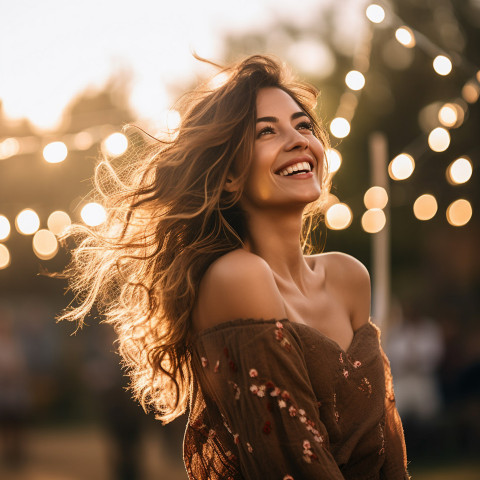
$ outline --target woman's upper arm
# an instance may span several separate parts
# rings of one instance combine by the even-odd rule
[[[224,322],[240,318],[269,319],[275,318],[279,319],[287,317],[284,304],[275,282],[272,271],[268,265],[262,258],[248,252],[238,250],[229,253],[216,260],[209,268],[202,279],[193,316],[194,325],[197,331],[217,325]]]

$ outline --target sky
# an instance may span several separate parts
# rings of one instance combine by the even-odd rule
[[[240,32],[248,28],[269,31],[269,26],[276,18],[286,18],[290,23],[302,25],[320,4],[327,5],[333,0],[302,0],[301,4],[294,0],[244,0],[240,2],[232,0],[138,0],[134,2],[122,0],[83,0],[79,2],[60,0],[0,0],[0,95],[5,116],[14,119],[26,117],[40,128],[53,129],[59,124],[63,110],[74,96],[88,89],[100,89],[114,73],[129,72],[131,76],[131,104],[138,117],[154,120],[159,111],[168,107],[170,102],[165,86],[173,80],[192,76],[199,66],[190,53],[194,50],[202,56],[214,60],[222,60],[222,33]]]

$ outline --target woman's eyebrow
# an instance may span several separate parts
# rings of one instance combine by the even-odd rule
[[[267,116],[263,117],[257,118],[256,123],[263,122],[272,122],[274,123],[279,121],[280,120],[276,117],[272,116]],[[296,118],[303,117],[303,116],[308,117],[308,116],[305,112],[301,111],[297,112],[296,112],[291,115],[291,120],[295,120]]]

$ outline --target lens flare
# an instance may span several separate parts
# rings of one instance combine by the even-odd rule
[[[468,158],[460,157],[450,164],[447,170],[447,180],[452,184],[459,184],[466,183],[470,179],[473,172],[473,167],[471,162]]]
[[[363,215],[361,221],[363,229],[368,233],[377,233],[381,231],[385,226],[386,222],[386,218],[385,214],[383,210],[379,208],[371,208],[366,211]]]
[[[58,251],[58,243],[56,238],[54,234],[50,231],[45,229],[41,229],[34,234],[33,241],[33,248],[35,255],[39,258],[43,260],[48,260],[54,257]]]
[[[353,217],[352,212],[349,206],[344,203],[336,203],[328,208],[325,215],[325,222],[328,228],[335,230],[341,230],[345,229],[349,227],[352,221]]]
[[[436,200],[434,196],[430,194],[423,194],[416,199],[413,206],[413,211],[415,216],[418,220],[425,221],[432,219],[436,214],[438,209],[438,205]]]
[[[11,228],[9,220],[4,215],[0,215],[0,241],[8,239],[8,238],[10,234]]]
[[[395,157],[390,163],[388,169],[389,176],[394,180],[405,180],[411,176],[415,168],[415,162],[412,156],[406,153],[402,153]]]
[[[17,216],[15,221],[17,230],[22,234],[26,235],[30,235],[35,233],[39,228],[40,224],[40,220],[36,212],[31,209],[23,209]]]
[[[470,220],[472,216],[472,207],[469,201],[465,199],[460,199],[453,202],[448,206],[446,214],[447,220],[452,226],[463,226],[467,224]]]
[[[371,209],[384,209],[388,202],[388,195],[386,191],[383,187],[377,186],[373,186],[368,189],[364,196],[364,203],[366,208],[370,210]]]

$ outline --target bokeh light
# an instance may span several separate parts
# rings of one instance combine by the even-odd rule
[[[63,162],[66,158],[68,154],[67,146],[63,142],[59,141],[55,141],[48,144],[44,147],[43,152],[43,156],[45,160],[49,163],[59,163]]]
[[[326,150],[325,154],[327,159],[328,173],[332,174],[339,170],[340,167],[342,163],[342,157],[340,153],[335,149],[331,148]]]
[[[380,5],[376,4],[372,4],[367,7],[366,11],[366,15],[369,20],[373,23],[379,24],[380,23],[385,19],[385,11]]]
[[[124,154],[128,147],[128,140],[126,136],[119,132],[115,132],[117,133],[113,133],[106,138],[103,143],[103,148],[106,153],[111,156],[118,156]]]
[[[335,203],[334,205],[330,206],[326,212],[325,217],[325,222],[328,228],[334,230],[340,230],[345,229],[349,227],[352,221],[353,217],[352,212],[350,208],[347,204],[343,203]]]
[[[448,207],[446,213],[447,221],[453,226],[462,226],[467,224],[470,220],[472,216],[472,207],[469,201],[465,199],[460,199],[451,203]]]
[[[348,87],[352,90],[353,90],[357,91],[362,89],[365,85],[365,79],[364,75],[360,72],[355,70],[351,70],[353,71],[348,72],[345,78],[345,82]]]
[[[65,230],[67,228],[71,225],[71,220],[69,216],[66,212],[62,211],[54,211],[49,215],[47,222],[48,229],[55,235],[61,235]]]
[[[79,150],[83,151],[87,150],[93,145],[94,141],[93,137],[91,133],[87,131],[82,131],[74,135],[73,142],[73,143],[76,149]]]
[[[377,186],[373,186],[368,189],[364,196],[364,204],[367,209],[384,209],[388,202],[388,195],[386,191],[383,187]]]
[[[430,194],[423,194],[416,199],[413,206],[413,211],[416,218],[423,221],[429,220],[433,218],[437,212],[438,208],[437,202],[434,196]]]
[[[446,76],[447,75],[451,72],[452,68],[452,64],[451,60],[447,57],[443,55],[437,55],[433,61],[433,67],[436,73],[442,76]]]
[[[176,110],[171,109],[167,111],[166,117],[166,121],[167,129],[170,130],[177,130],[181,123],[181,117],[180,113]]]
[[[0,241],[5,240],[9,237],[11,229],[10,223],[8,219],[4,215],[0,215]]]
[[[394,180],[405,180],[411,176],[415,168],[415,162],[412,156],[405,153],[403,153],[396,156],[390,163],[388,169],[389,176]]]
[[[386,221],[386,216],[383,210],[379,208],[373,208],[367,210],[363,215],[361,221],[362,226],[364,230],[368,233],[377,233],[381,231],[385,227]]]
[[[474,103],[478,100],[480,92],[480,88],[478,84],[474,81],[470,81],[466,83],[462,89],[462,98],[469,103]]]
[[[431,131],[428,137],[428,144],[431,149],[436,152],[443,152],[449,147],[450,143],[450,136],[449,131],[442,127],[437,127]]]
[[[0,143],[0,160],[4,159],[9,158],[19,153],[20,149],[20,144],[16,138],[7,138]]]
[[[50,231],[45,229],[41,229],[35,233],[32,243],[34,252],[37,257],[43,260],[48,260],[54,257],[58,251],[58,243],[56,238],[54,234]]]
[[[81,213],[81,217],[85,224],[89,226],[94,227],[99,225],[103,223],[106,219],[106,212],[103,206],[94,202],[92,202],[87,204],[82,208]]]
[[[333,135],[338,138],[345,138],[350,132],[350,124],[345,118],[341,117],[337,117],[332,120],[332,121],[330,125],[330,130]]]
[[[412,30],[408,27],[406,26],[402,26],[396,30],[395,35],[396,38],[399,43],[408,48],[413,48],[416,44],[415,37]]]
[[[10,264],[11,259],[10,254],[8,249],[5,245],[1,244],[0,245],[0,270],[3,269],[7,268]]]
[[[441,124],[447,127],[452,127],[456,125],[459,119],[459,110],[461,110],[459,106],[455,104],[449,103],[445,103],[440,109],[438,113],[438,118]]]
[[[28,208],[21,211],[17,216],[15,222],[17,230],[22,234],[26,235],[30,235],[35,233],[39,228],[40,224],[40,220],[37,214],[34,210]]]
[[[473,172],[473,167],[471,162],[469,158],[464,157],[460,157],[451,163],[448,167],[446,172],[447,180],[452,184],[461,184],[466,182],[470,179]]]

